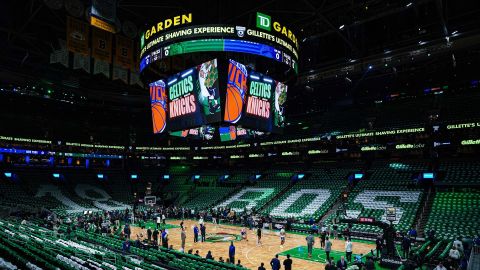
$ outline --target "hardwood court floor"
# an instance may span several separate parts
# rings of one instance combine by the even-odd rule
[[[300,246],[306,246],[305,235],[300,235],[287,233],[285,245],[281,249],[280,244],[280,239],[277,231],[264,230],[262,237],[262,245],[257,247],[256,240],[256,235],[254,230],[251,231],[247,230],[248,237],[248,241],[238,241],[234,242],[236,249],[235,260],[241,260],[241,264],[246,267],[252,269],[257,269],[261,262],[264,262],[267,269],[270,269],[269,263],[276,254]],[[230,242],[202,242],[193,243],[193,225],[197,222],[190,220],[185,220],[184,224],[187,233],[186,246],[186,251],[193,248],[193,254],[197,249],[203,258],[210,249],[216,261],[219,257],[228,258],[228,251]],[[206,223],[206,229],[207,235],[218,233],[231,233],[240,235],[241,227],[224,224],[217,226],[210,223]],[[293,268],[301,270],[324,269],[324,264],[300,259],[292,258],[293,262]],[[179,250],[181,242],[180,233],[180,228],[173,228],[168,230],[169,234],[169,245],[173,245],[173,248]],[[361,243],[353,242],[353,254],[367,253],[375,248],[374,244]],[[344,240],[333,240],[333,250],[344,251]],[[132,227],[132,239],[141,232],[146,239],[146,230],[136,227]],[[166,223],[180,225],[180,220],[171,220]],[[315,237],[315,247],[320,248],[320,241],[318,237]],[[286,257],[278,256],[282,263]]]

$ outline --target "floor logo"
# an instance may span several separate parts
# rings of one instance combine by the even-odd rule
[[[257,28],[263,29],[269,31],[271,30],[271,17],[268,15],[258,12],[257,11],[256,24]]]
[[[209,234],[206,237],[206,241],[209,242],[224,242],[237,241],[241,240],[241,236],[236,234],[226,233],[222,232],[217,233]]]

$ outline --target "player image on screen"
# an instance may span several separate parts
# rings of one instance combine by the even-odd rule
[[[213,138],[215,131],[215,127],[207,125],[199,128],[199,137],[203,140],[209,140],[213,139]]]
[[[226,100],[224,118],[225,122],[233,123],[237,123],[241,118],[247,90],[247,80],[248,74],[246,66],[232,60],[229,60],[228,72],[227,85]]]
[[[167,97],[165,89],[165,83],[162,79],[158,81],[154,82],[149,85],[150,89],[150,95],[152,115],[153,128],[154,134],[162,133],[165,129],[167,125]]]
[[[209,61],[202,64],[197,67],[199,74],[198,76],[201,90],[199,96],[199,103],[202,105],[204,114],[207,115],[213,115],[220,112],[221,108],[220,103],[220,98],[218,86],[218,77],[217,60],[216,59]]]
[[[276,83],[274,100],[274,117],[273,122],[274,120],[273,126],[276,128],[283,128],[285,123],[285,118],[284,105],[286,101],[287,97],[287,85],[284,84],[280,82],[274,82]]]

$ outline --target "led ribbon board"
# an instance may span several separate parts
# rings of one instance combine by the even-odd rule
[[[239,40],[211,39],[201,39],[197,40],[185,41],[158,48],[155,50],[141,57],[140,62],[140,71],[142,71],[152,63],[167,57],[191,53],[202,52],[232,52],[252,54],[269,58],[275,61],[283,63],[292,68],[298,74],[298,66],[296,61],[292,59],[291,55],[288,54],[281,50],[265,44],[255,42]]]
[[[249,19],[238,25],[214,24],[202,24],[209,21],[209,17],[197,18],[191,13],[183,14],[162,20],[155,24],[146,27],[140,39],[140,71],[142,71],[152,63],[171,56],[202,52],[234,52],[262,56],[283,63],[298,73],[297,65],[299,57],[298,53],[299,43],[294,33],[282,23],[268,15],[256,12],[256,25],[250,25],[251,16],[247,16]]]
[[[298,61],[298,44],[295,37],[295,43],[292,39],[292,35],[281,36],[255,29],[246,29],[246,27],[225,25],[202,25],[198,26],[193,26],[154,35],[150,35],[148,29],[142,37],[141,44],[141,50],[140,55],[141,57],[148,51],[155,49],[160,46],[176,43],[183,41],[207,38],[234,39],[241,39],[245,41],[253,41],[261,43],[266,43],[279,48],[291,54],[294,59]],[[144,38],[149,36],[149,39]]]

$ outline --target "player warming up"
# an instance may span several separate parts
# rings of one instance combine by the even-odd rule
[[[257,246],[261,246],[262,244],[261,240],[262,234],[262,227],[260,226],[258,226],[257,231]]]
[[[242,239],[246,241],[248,241],[247,236],[247,232],[246,228],[242,228],[241,233]]]
[[[284,244],[285,244],[285,240],[286,234],[284,229],[282,226],[282,229],[280,231],[280,240],[281,242],[280,245],[282,249]]]

